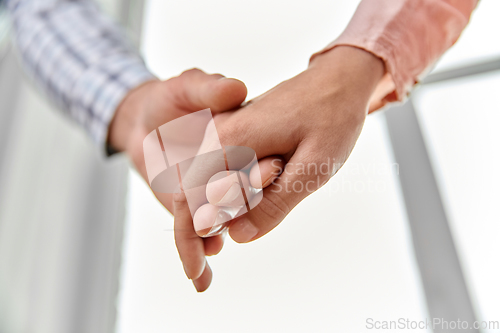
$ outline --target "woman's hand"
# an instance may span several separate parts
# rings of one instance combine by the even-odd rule
[[[264,189],[262,201],[251,211],[233,220],[229,228],[229,235],[237,242],[244,243],[258,239],[276,227],[299,202],[325,184],[342,166],[350,154],[361,131],[367,112],[370,98],[384,73],[384,65],[380,59],[365,51],[351,47],[338,47],[322,55],[317,56],[306,71],[274,88],[236,111],[220,113],[214,116],[216,127],[222,146],[247,146],[256,151],[258,160],[271,156],[282,156],[286,165],[285,169],[280,158],[264,164],[260,169],[276,176],[282,174]],[[189,214],[185,214],[185,199],[179,194],[175,212],[176,226],[185,230],[176,232],[176,244],[188,276],[192,279],[198,291],[207,289],[212,276],[204,255],[208,253],[215,253],[220,249],[207,238],[203,248],[201,238],[197,237],[196,230],[203,230],[209,214],[218,210],[204,208],[203,214],[194,214],[194,222]],[[207,185],[207,198],[216,197],[229,190],[230,182],[228,188],[222,190],[220,186]],[[262,174],[262,183],[266,182],[267,175]]]

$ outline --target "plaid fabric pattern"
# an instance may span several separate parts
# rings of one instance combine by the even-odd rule
[[[147,69],[137,51],[131,46],[118,26],[100,12],[97,6],[90,0],[5,0],[12,17],[15,41],[20,51],[23,63],[35,80],[56,103],[85,129],[95,142],[105,147],[109,124],[116,109],[129,90],[155,77]]]

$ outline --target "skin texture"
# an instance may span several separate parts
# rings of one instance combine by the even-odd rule
[[[372,54],[357,48],[341,46],[314,58],[307,70],[284,82],[237,110],[229,111],[238,107],[246,98],[246,89],[241,82],[233,79],[218,80],[220,76],[209,76],[199,71],[190,71],[166,82],[157,81],[145,84],[129,94],[115,116],[109,136],[110,143],[115,147],[128,153],[142,176],[146,178],[142,146],[142,140],[153,128],[184,114],[210,107],[213,111],[218,134],[223,146],[248,146],[256,152],[261,166],[262,182],[265,186],[263,200],[256,208],[234,220],[229,229],[230,236],[237,242],[244,243],[258,239],[276,227],[298,203],[329,180],[345,162],[352,150],[360,133],[367,113],[370,100],[385,71],[383,62]],[[197,214],[193,222],[184,194],[173,195],[155,194],[168,210],[174,210],[176,244],[188,278],[192,279],[196,289],[202,292],[209,287],[212,277],[212,273],[205,256],[217,254],[223,246],[223,235],[200,239],[195,230]],[[328,165],[326,172],[301,172],[300,165]],[[220,197],[219,193],[210,193],[213,189],[207,187],[207,197]],[[276,180],[277,172],[287,162],[283,172]],[[279,156],[277,164],[272,162],[271,156]],[[293,184],[302,184],[302,190],[298,187],[292,188]]]

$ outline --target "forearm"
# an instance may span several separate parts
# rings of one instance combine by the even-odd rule
[[[8,4],[14,24],[15,40],[22,57],[25,68],[53,101],[83,127],[98,144],[105,144],[109,125],[118,106],[130,90],[155,77],[148,71],[139,55],[129,43],[118,26],[101,13],[94,3],[88,0],[71,1],[55,0],[9,0]]]

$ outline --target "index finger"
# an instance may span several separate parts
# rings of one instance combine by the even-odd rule
[[[174,233],[176,246],[186,274],[189,279],[193,280],[198,291],[201,291],[195,281],[201,278],[206,286],[203,290],[209,287],[211,280],[211,273],[209,279],[204,272],[210,271],[205,256],[205,251],[203,239],[198,236],[194,230],[192,217],[185,194],[183,192],[174,194]]]

